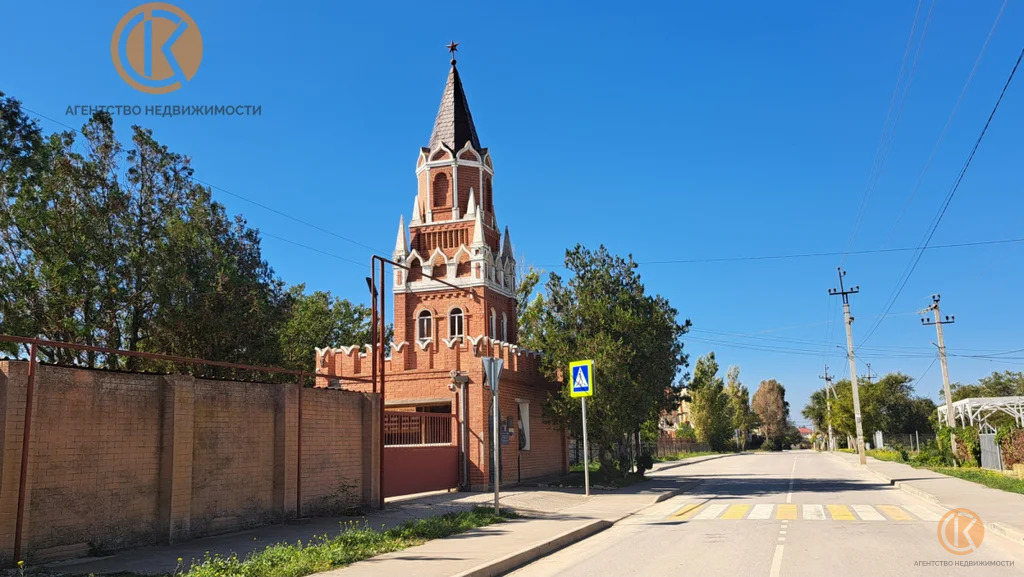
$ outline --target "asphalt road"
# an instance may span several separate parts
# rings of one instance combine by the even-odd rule
[[[1024,548],[989,532],[974,552],[956,556],[942,547],[937,530],[943,510],[880,481],[868,473],[823,454],[803,451],[734,455],[662,470],[659,474],[704,479],[696,490],[650,507],[595,536],[524,567],[511,574],[517,577],[671,576],[675,575],[796,577],[855,576],[1024,575]],[[999,562],[1003,565],[963,565],[967,562]]]

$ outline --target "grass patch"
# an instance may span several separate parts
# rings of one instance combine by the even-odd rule
[[[676,461],[694,457],[707,456],[711,455],[724,454],[724,453],[712,451],[696,451],[694,452],[684,452],[667,455],[654,458],[655,462],[663,462]]]
[[[898,451],[894,450],[883,450],[874,449],[866,451],[866,455],[882,461],[889,461],[910,464],[904,459],[904,455]]]
[[[646,478],[635,473],[627,473],[624,477],[620,472],[602,470],[599,462],[590,462],[589,467],[591,488],[599,488],[612,489],[625,487],[646,480]],[[571,465],[569,474],[547,485],[554,487],[584,487],[585,481],[582,464]]]
[[[991,488],[1024,495],[1024,480],[995,471],[974,467],[955,467],[936,465],[942,461],[924,452],[911,454],[905,451],[893,450],[868,450],[865,454],[879,460],[897,462],[909,465],[915,468],[930,470],[945,475],[958,478],[980,484]]]
[[[963,467],[958,468],[946,467],[924,467],[935,472],[981,484],[988,487],[1018,494],[1024,494],[1024,480],[1009,476],[999,472],[984,469]]]
[[[462,533],[479,527],[502,522],[515,517],[514,513],[504,511],[498,516],[490,507],[477,507],[472,510],[411,521],[383,531],[378,531],[348,523],[342,534],[332,537],[325,535],[316,537],[308,542],[278,543],[240,559],[234,554],[226,557],[208,555],[203,559],[195,560],[186,568],[179,558],[179,569],[168,577],[300,577],[341,567],[382,554],[420,545],[427,541]],[[128,577],[135,574],[118,574]]]

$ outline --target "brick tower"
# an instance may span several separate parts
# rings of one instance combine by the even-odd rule
[[[559,384],[547,381],[539,369],[541,353],[520,347],[517,336],[515,262],[507,228],[500,234],[494,208],[492,159],[487,149],[481,146],[456,65],[453,59],[429,143],[420,150],[416,166],[417,191],[407,229],[405,216],[400,219],[393,260],[408,268],[393,267],[394,337],[381,370],[386,374],[383,427],[382,494],[389,496],[460,486],[477,490],[486,488],[492,477],[494,440],[500,443],[501,478],[506,482],[568,472],[566,431],[543,422],[543,405]],[[344,389],[369,393],[378,391],[371,380],[374,344],[355,344],[316,349],[317,387]],[[504,365],[498,393],[500,439],[493,439],[493,389],[484,380],[482,356],[501,358]]]
[[[488,149],[481,146],[454,57],[428,145],[421,148],[416,166],[418,188],[407,233],[404,217],[400,219],[393,259],[408,266],[410,270],[396,268],[394,273],[395,313],[395,341],[414,344],[424,351],[432,345],[436,351],[443,342],[450,349],[457,339],[468,339],[474,346],[483,335],[494,341],[516,343],[515,264],[507,226],[502,237],[498,228],[493,199],[493,165]],[[433,280],[430,276],[441,278],[451,284],[473,290],[477,297]]]

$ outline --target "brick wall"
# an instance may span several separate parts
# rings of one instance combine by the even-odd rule
[[[376,501],[378,396],[358,392],[300,388],[296,386],[195,379],[189,376],[123,373],[37,365],[31,434],[22,558],[41,560],[96,553],[137,545],[174,541],[254,526],[294,516],[299,484],[299,396],[302,400],[302,456],[301,493],[303,514],[332,513],[345,504],[372,503]],[[12,560],[21,463],[28,362],[2,361],[0,371],[0,563]]]
[[[501,357],[504,362],[500,390],[500,409],[502,421],[511,415],[514,428],[508,444],[502,448],[502,480],[507,483],[568,472],[567,440],[564,430],[543,423],[543,407],[549,394],[557,389],[557,384],[547,382],[539,372],[539,353],[483,337],[475,344],[468,338],[450,347],[436,339],[423,349],[417,343],[392,347],[391,357],[385,361],[386,379],[385,404],[390,410],[399,406],[432,405],[449,402],[455,412],[460,412],[456,395],[448,389],[451,370],[457,369],[469,375],[468,444],[470,486],[474,490],[484,490],[488,487],[492,460],[490,420],[492,401],[490,390],[483,386],[482,356]],[[345,377],[370,377],[370,358],[363,356],[371,347],[320,349],[317,358],[317,387],[341,386],[351,390],[369,392],[372,383],[351,381]],[[531,445],[529,450],[518,450],[518,400],[527,401],[529,408]]]

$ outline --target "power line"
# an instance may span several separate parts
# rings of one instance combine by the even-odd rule
[[[972,68],[938,138],[933,147],[898,216],[886,236],[883,246],[887,245],[898,226],[916,194],[930,165],[953,120],[960,106],[968,88],[981,62],[1009,0],[1004,1],[981,48]]]
[[[375,248],[322,227],[241,195],[219,186],[194,176],[189,177],[193,182],[244,201],[280,216],[334,237],[366,249],[374,253],[385,254]],[[44,114],[23,106],[22,109],[41,118],[57,124],[82,135],[81,130]]]
[[[258,235],[271,238],[309,250],[330,257],[365,268],[367,263],[357,261],[313,247],[293,241],[289,239],[259,230]]]
[[[983,139],[1024,56],[1024,49],[1022,49],[985,123],[964,164],[954,182],[918,250],[909,263],[909,267],[895,291],[891,296],[883,314],[875,323],[862,340],[861,345],[871,337],[880,325],[896,301],[912,275],[938,227],[962,181]]]
[[[932,361],[921,376],[912,381],[916,389],[917,384],[925,377],[934,365],[938,360],[937,355]]]
[[[884,248],[853,251],[838,251],[795,253],[775,255],[763,255],[701,258],[667,260],[641,261],[637,262],[638,265],[689,264],[725,262],[794,259],[845,255],[855,255],[904,252],[921,250],[921,246],[915,247]],[[937,245],[925,247],[926,250],[932,250],[1024,242],[1024,238],[1010,238]],[[564,264],[543,264],[535,266],[550,268],[564,267]]]
[[[903,57],[899,73],[885,121],[883,125],[883,129],[866,185],[847,246],[847,251],[851,248],[857,233],[870,198],[879,179],[892,143],[913,77],[921,50],[929,27],[932,14],[937,0],[933,0],[928,11],[920,41],[918,43],[913,62],[905,83],[903,83],[903,76],[916,29],[922,3],[923,0],[919,0]],[[901,83],[904,91],[899,98],[899,106],[890,128],[889,123],[899,95]],[[845,250],[840,265],[845,264],[846,255]]]

